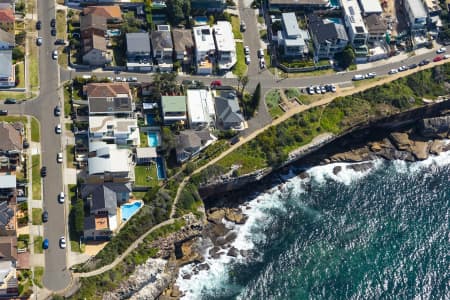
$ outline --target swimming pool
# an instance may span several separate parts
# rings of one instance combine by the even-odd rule
[[[150,114],[147,114],[146,117],[147,125],[152,126],[154,126],[155,125],[154,116]]]
[[[205,16],[199,16],[194,18],[195,25],[203,25],[207,24],[208,20],[209,19]]]
[[[157,173],[158,179],[165,179],[166,177],[164,166],[164,163],[162,157],[157,157],[156,160]]]
[[[135,202],[130,204],[125,204],[121,206],[121,216],[123,221],[126,221],[130,219],[142,206],[142,202],[138,201]]]
[[[115,36],[119,36],[121,35],[121,31],[118,29],[113,29],[111,30],[107,30],[107,35],[112,37]]]
[[[330,3],[332,7],[340,7],[340,3],[339,0],[330,0]]]
[[[156,147],[160,145],[159,140],[158,133],[156,132],[149,132],[147,133],[148,139],[148,146],[151,147]]]

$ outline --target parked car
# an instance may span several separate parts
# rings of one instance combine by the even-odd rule
[[[16,104],[17,102],[17,100],[13,98],[6,98],[4,102],[4,104]]]
[[[321,94],[321,91],[320,86],[316,86],[315,89],[315,93],[320,94]]]
[[[236,136],[234,137],[230,140],[230,145],[233,145],[239,142],[241,138],[242,137]]]
[[[352,79],[353,81],[357,81],[365,79],[365,76],[360,74],[356,74],[358,75],[354,75]]]
[[[320,86],[321,93],[324,94],[327,92],[326,89],[326,87],[324,86]]]
[[[66,241],[64,236],[62,236],[61,238],[60,236],[59,243],[61,249],[65,249],[66,247]]]
[[[249,55],[250,53],[250,51],[249,46],[244,46],[244,53],[245,55]]]
[[[265,67],[265,61],[263,57],[262,57],[259,62],[260,66],[260,69],[264,69]]]
[[[58,58],[58,51],[57,50],[53,50],[52,54],[52,58],[55,60],[59,59]]]
[[[39,30],[41,29],[41,25],[42,23],[39,19],[36,24],[36,29]]]
[[[312,95],[315,94],[314,87],[313,86],[309,86],[308,88],[307,86],[307,90],[308,94]]]
[[[329,85],[331,86],[331,92],[335,93],[336,91],[336,86],[333,84]]]
[[[56,45],[65,45],[66,43],[64,39],[56,39],[54,43]]]
[[[248,66],[250,64],[251,60],[249,55],[246,55],[245,58],[245,62]]]
[[[437,54],[441,54],[445,52],[446,52],[446,47],[442,47],[437,50],[436,51]]]
[[[419,66],[423,66],[428,64],[431,62],[427,59],[422,60],[419,64]]]
[[[445,54],[443,58],[445,59],[449,59],[450,58],[450,54]]]
[[[436,56],[433,60],[433,62],[438,62],[442,60],[443,60],[443,56]]]
[[[61,124],[57,124],[55,127],[55,133],[57,134],[61,134],[62,131]]]
[[[39,46],[41,46],[43,42],[43,41],[42,37],[37,37],[36,41],[36,45]]]
[[[210,85],[211,87],[222,86],[222,82],[219,80],[213,80]]]
[[[57,161],[58,163],[62,163],[63,161],[63,157],[62,152],[59,152],[57,155]]]
[[[29,148],[30,145],[27,139],[25,138],[23,141],[23,148],[25,149]]]
[[[408,70],[408,67],[406,66],[401,66],[398,68],[398,72],[402,72]]]
[[[118,75],[115,79],[115,81],[119,81],[118,82],[122,81],[122,78],[119,76]]]
[[[412,64],[407,67],[410,69],[414,69],[418,67],[418,65],[416,64]]]
[[[257,52],[258,58],[263,58],[264,57],[264,53],[263,49],[260,48]]]
[[[42,220],[43,222],[47,222],[48,220],[48,212],[45,210],[42,215]]]
[[[53,26],[53,29],[56,25],[56,21],[53,17],[53,20],[52,18],[50,24],[52,28]]]
[[[47,168],[44,166],[43,166],[40,171],[41,178],[42,177],[46,177],[47,173]]]
[[[398,69],[392,69],[387,73],[391,75],[393,74],[397,74],[398,73]]]
[[[246,31],[246,25],[244,21],[241,21],[240,26],[240,31],[242,32]]]
[[[56,116],[60,116],[61,114],[61,109],[59,105],[57,105],[56,107],[55,105],[54,111],[54,115]]]
[[[0,109],[0,115],[8,115],[8,110],[4,109]]]
[[[49,247],[49,242],[47,238],[45,239],[44,240],[42,245],[43,249],[48,249]]]
[[[52,36],[56,36],[57,32],[55,28],[52,28],[51,30],[51,34]]]
[[[376,73],[374,72],[369,72],[371,73],[367,73],[365,76],[367,80],[368,79],[375,78],[376,77]]]
[[[65,195],[64,192],[62,192],[58,195],[58,199],[60,203],[64,203],[65,199]]]

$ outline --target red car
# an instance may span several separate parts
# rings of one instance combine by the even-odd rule
[[[443,60],[443,57],[441,56],[436,56],[433,60],[433,62],[437,62]]]
[[[222,86],[222,84],[220,80],[215,80],[213,81],[212,81],[210,85],[212,86],[210,87],[218,86]]]

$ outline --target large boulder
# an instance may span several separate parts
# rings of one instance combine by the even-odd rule
[[[424,160],[428,158],[428,148],[429,144],[428,142],[420,141],[416,141],[410,146],[412,154],[419,160]]]
[[[411,146],[414,142],[409,139],[408,133],[406,133],[394,132],[390,134],[390,138],[392,142],[398,150],[406,151],[410,151],[411,150]]]
[[[438,137],[442,138],[446,136],[450,130],[450,116],[443,116],[441,117],[429,118],[421,120],[420,127],[420,132],[423,136],[428,137]]]

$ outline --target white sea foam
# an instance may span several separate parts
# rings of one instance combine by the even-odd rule
[[[425,160],[412,163],[408,163],[401,160],[397,160],[393,161],[395,169],[398,173],[404,174],[408,173],[415,174],[424,170],[425,169],[429,169],[435,167],[435,168],[442,167],[450,165],[450,151],[442,152],[438,155],[430,156]],[[446,144],[450,143],[450,140],[445,140],[444,143]]]

